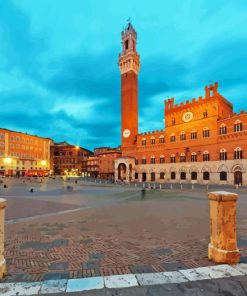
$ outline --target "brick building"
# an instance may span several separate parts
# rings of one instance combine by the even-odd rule
[[[205,87],[205,96],[175,105],[175,98],[165,100],[164,117],[165,126],[163,130],[138,133],[138,75],[140,64],[140,58],[136,51],[136,44],[137,34],[130,23],[122,33],[122,52],[119,58],[119,66],[121,74],[122,130],[122,157],[115,161],[115,179],[122,179],[143,181],[209,183],[247,185],[247,112],[241,111],[238,115],[233,110],[233,105],[218,92],[218,82]]]
[[[44,138],[19,132],[13,131],[6,129],[0,129],[0,175],[19,176],[31,176],[36,175],[41,176],[50,174],[50,147],[52,140],[48,138]]]
[[[53,172],[54,174],[63,175],[81,175],[86,172],[86,159],[93,154],[91,151],[84,148],[78,146],[72,145],[66,142],[62,142],[60,143],[56,143],[51,147],[52,163]]]
[[[87,160],[87,174],[85,175],[90,176],[96,178],[100,178],[104,179],[113,180],[115,171],[114,164],[116,159],[121,156],[121,152],[120,148],[100,147],[99,148],[95,148],[94,152],[94,156],[89,157]]]
[[[103,152],[102,150],[102,152],[98,154],[99,164],[99,174],[100,178],[104,179],[113,180],[114,178],[115,170],[114,163],[115,165],[115,160],[121,156],[121,150],[118,148],[109,148]]]

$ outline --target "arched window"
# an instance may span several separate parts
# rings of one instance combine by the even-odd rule
[[[221,172],[220,173],[220,180],[222,181],[226,181],[227,179],[227,172],[223,171]]]
[[[180,156],[180,162],[186,162],[186,158],[185,153],[181,153]]]
[[[165,139],[164,135],[161,135],[159,138],[159,143],[165,143]]]
[[[146,164],[146,157],[142,157],[142,164]]]
[[[206,172],[203,172],[203,180],[210,180],[210,173],[208,171],[204,171]]]
[[[175,180],[176,178],[176,173],[175,172],[171,172],[171,180]]]
[[[170,162],[173,163],[177,162],[176,161],[176,159],[175,154],[171,154],[170,158]]]
[[[234,132],[239,132],[243,130],[243,126],[241,121],[239,120],[237,120],[234,124]]]
[[[186,180],[186,172],[181,172],[180,175],[180,179],[182,180]]]
[[[191,140],[193,140],[197,139],[197,132],[194,130],[192,130],[191,133]]]
[[[210,136],[210,132],[208,127],[204,127],[203,132],[203,137],[205,138]]]
[[[173,133],[170,137],[170,142],[175,142],[176,140],[175,135]]]
[[[160,158],[160,163],[165,163],[165,160],[164,155],[161,155]]]
[[[151,156],[151,164],[155,164],[155,156]]]
[[[180,134],[180,140],[182,141],[186,140],[186,134],[183,130]]]
[[[146,138],[142,138],[142,146],[145,146],[146,144]]]
[[[197,172],[191,172],[191,180],[197,180]]]
[[[234,158],[237,159],[242,159],[242,153],[243,155],[242,150],[240,147],[237,147],[234,152]]]
[[[203,112],[203,117],[206,118],[207,118],[208,114],[206,108]]]
[[[135,159],[135,164],[138,165],[138,159]]]
[[[220,135],[228,134],[227,133],[227,127],[224,123],[220,125],[220,127],[219,131]]]
[[[220,160],[227,160],[227,153],[226,149],[222,148],[220,151]]]
[[[151,145],[152,144],[155,144],[155,137],[152,136],[150,140]]]
[[[165,174],[166,173],[162,172],[160,174],[160,179],[164,179]]]
[[[197,162],[197,154],[194,152],[192,152],[191,157],[191,161],[193,162]]]
[[[203,154],[203,161],[209,161],[210,159],[210,155],[208,151],[204,151]]]

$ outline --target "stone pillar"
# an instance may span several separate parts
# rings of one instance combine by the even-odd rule
[[[6,266],[6,262],[4,256],[4,236],[5,218],[5,214],[6,200],[1,198],[0,199],[0,279],[2,279],[4,275],[5,275],[7,271]]]
[[[227,264],[239,263],[240,257],[239,249],[237,248],[236,225],[236,202],[238,198],[238,195],[233,193],[222,191],[212,192],[208,193],[208,197],[210,206],[210,242],[208,246],[208,258],[213,261],[219,263],[229,263]]]

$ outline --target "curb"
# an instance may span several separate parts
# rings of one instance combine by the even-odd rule
[[[52,293],[80,292],[94,290],[98,290],[106,288],[113,288],[117,289],[122,288],[154,285],[189,282],[192,281],[226,278],[237,276],[247,276],[247,264],[243,263],[233,265],[229,265],[225,264],[213,266],[188,269],[181,269],[177,271],[153,273],[133,274],[102,276],[86,278],[51,280],[40,282],[28,282],[6,283],[0,283],[0,295],[5,296],[10,296],[17,295],[21,296],[32,295],[44,295]]]

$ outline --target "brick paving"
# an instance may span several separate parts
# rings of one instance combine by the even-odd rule
[[[56,216],[39,218],[35,220],[6,225],[5,256],[8,268],[8,274],[4,281],[37,281],[46,279],[73,278],[121,274],[170,271],[177,270],[181,268],[189,268],[213,265],[207,258],[207,248],[209,240],[208,228],[209,228],[208,214],[205,210],[206,200],[201,198],[199,194],[195,193],[196,198],[186,200],[186,195],[180,198],[183,204],[182,211],[176,196],[172,201],[169,195],[169,200],[162,200],[157,196],[149,194],[144,202],[136,199],[120,204],[113,204],[102,207]],[[243,262],[247,261],[247,230],[244,215],[239,226],[239,245]],[[24,200],[25,204],[30,202],[30,208],[34,205],[33,200]]]

